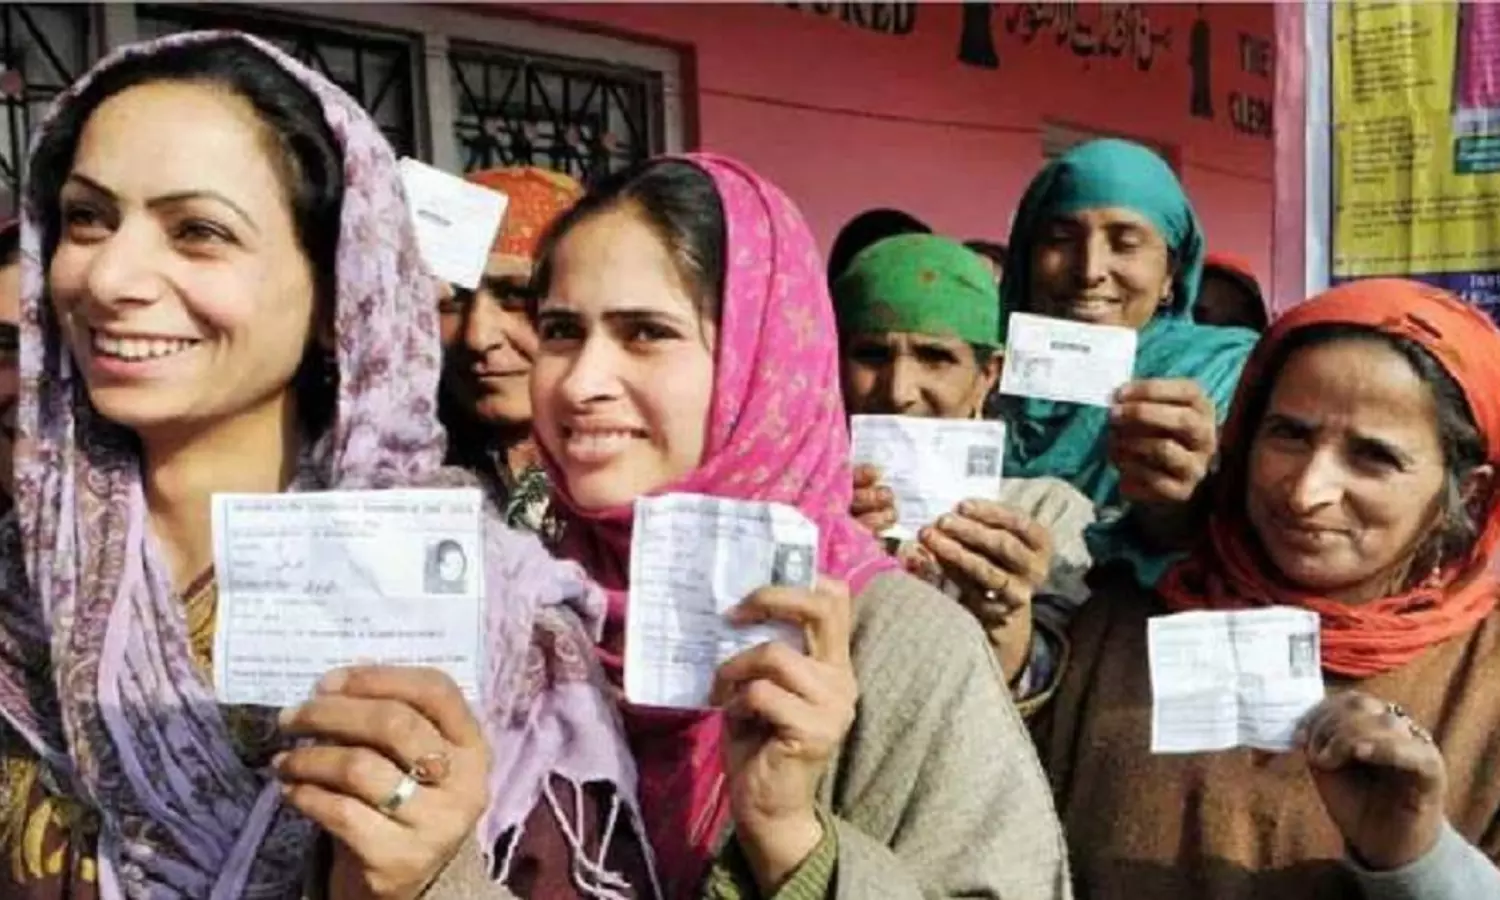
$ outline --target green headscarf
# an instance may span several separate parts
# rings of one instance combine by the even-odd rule
[[[838,328],[841,334],[904,332],[959,338],[969,343],[993,348],[1004,341],[1003,327],[999,307],[999,293],[992,274],[977,254],[955,241],[930,234],[907,234],[886,238],[860,252],[834,284],[833,292]]]
[[[1258,336],[1248,330],[1197,326],[1190,315],[1198,294],[1206,243],[1197,217],[1173,170],[1153,150],[1127,141],[1105,138],[1074,147],[1044,168],[1027,189],[1013,224],[1001,291],[1006,309],[1029,309],[1032,249],[1041,228],[1053,217],[1095,208],[1124,207],[1148,220],[1166,242],[1176,267],[1171,304],[1163,307],[1139,332],[1135,379],[1189,378],[1197,381],[1214,403],[1220,424],[1227,414],[1242,368]],[[1143,551],[1124,514],[1129,510],[1119,494],[1119,473],[1106,457],[1108,412],[1103,408],[992,396],[986,412],[1008,420],[1005,474],[1011,477],[1055,476],[1071,483],[1095,502],[1100,519],[1086,534],[1096,564],[1122,558],[1133,563],[1142,583],[1150,586],[1174,559]]]

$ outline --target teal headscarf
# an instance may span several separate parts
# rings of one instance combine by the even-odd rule
[[[1037,234],[1049,219],[1090,208],[1126,207],[1148,220],[1166,242],[1176,266],[1171,304],[1165,306],[1140,330],[1135,379],[1186,378],[1195,379],[1213,401],[1221,424],[1228,411],[1241,371],[1258,336],[1247,330],[1201,326],[1192,321],[1192,308],[1197,299],[1205,252],[1204,233],[1190,202],[1171,168],[1153,151],[1131,142],[1106,138],[1076,146],[1046,166],[1028,187],[1013,224],[1001,290],[1005,310],[1030,310],[1031,256]],[[1123,558],[1134,563],[1142,584],[1152,585],[1174,559],[1144,553],[1124,514],[1129,510],[1119,494],[1119,473],[1106,457],[1108,411],[1097,407],[997,397],[990,410],[1007,420],[1006,476],[1013,477],[1055,476],[1069,482],[1094,501],[1100,520],[1086,535],[1096,564]]]

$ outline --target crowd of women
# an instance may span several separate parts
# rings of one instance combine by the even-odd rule
[[[1395,279],[1350,283],[1299,304],[1257,335],[1266,315],[1243,264],[1207,258],[1203,229],[1171,169],[1147,149],[1120,140],[1085,143],[1045,166],[1025,193],[1005,247],[945,239],[909,215],[880,210],[850,225],[825,264],[793,200],[742,162],[705,153],[651,160],[588,187],[533,168],[470,175],[509,197],[509,211],[476,291],[436,283],[422,264],[391,149],[367,114],[327,80],[253,37],[196,32],[117,51],[58,98],[31,152],[19,230],[19,322],[0,349],[20,370],[4,438],[14,503],[0,523],[0,889],[3,898],[455,898],[520,897],[1475,898],[1500,896],[1500,502],[1500,330],[1447,293]],[[427,669],[364,665],[328,672],[303,705],[283,710],[218,705],[212,683],[216,597],[209,500],[214,493],[468,486],[487,493],[484,700],[471,706],[447,677]],[[820,529],[816,585],[758,589],[731,614],[738,623],[782,621],[802,630],[806,651],[764,643],[723,663],[701,713],[634,707],[621,694],[634,500],[669,491],[795,506]],[[1316,612],[1327,697],[1301,720],[1292,751],[1153,755],[1147,620],[1170,612],[1273,606]],[[1003,418],[1005,478],[902,542],[882,539],[897,511],[881,471],[849,464],[848,415]],[[1009,311],[1136,329],[1136,377],[1107,409],[998,396]]]

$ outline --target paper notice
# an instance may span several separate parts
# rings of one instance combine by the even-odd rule
[[[466,489],[306,493],[267,495],[218,494],[212,500],[213,542],[219,592],[214,651],[214,679],[217,698],[223,703],[280,707],[302,703],[323,674],[351,663],[428,666],[447,672],[472,702],[477,701],[484,632],[484,571],[480,491]]]
[[[856,415],[851,420],[853,462],[873,465],[881,469],[883,484],[894,493],[898,523],[885,534],[903,540],[913,539],[920,528],[928,526],[966,499],[997,499],[999,495],[1006,426],[999,421]]]
[[[1215,751],[1241,746],[1273,751],[1290,750],[1293,733],[1301,718],[1324,699],[1319,646],[1319,618],[1309,610],[1273,607],[1243,611],[1221,612],[1197,611],[1153,618],[1148,622],[1148,651],[1153,698],[1152,749],[1154,753],[1186,753]]]
[[[1138,332],[1127,327],[1097,325],[1015,312],[1009,320],[1000,390],[1002,394],[1062,402],[1108,407],[1116,390],[1132,380],[1137,347]]]
[[[692,709],[707,707],[716,669],[731,657],[761,643],[777,639],[802,649],[803,636],[798,628],[785,622],[732,627],[724,615],[757,589],[770,585],[812,586],[817,578],[818,527],[793,507],[688,494],[673,494],[636,501],[631,551],[624,679],[626,698],[638,705]]]
[[[400,160],[400,170],[422,257],[435,276],[467,290],[476,290],[483,275],[490,251],[508,202],[506,194],[474,184],[411,158]]]

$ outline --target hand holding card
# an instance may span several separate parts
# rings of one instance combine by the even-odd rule
[[[1180,504],[1188,501],[1206,477],[1217,449],[1217,425],[1214,404],[1197,382],[1189,379],[1158,379],[1133,382],[1120,389],[1110,412],[1109,459],[1120,470],[1120,490],[1123,497],[1139,503]]]

